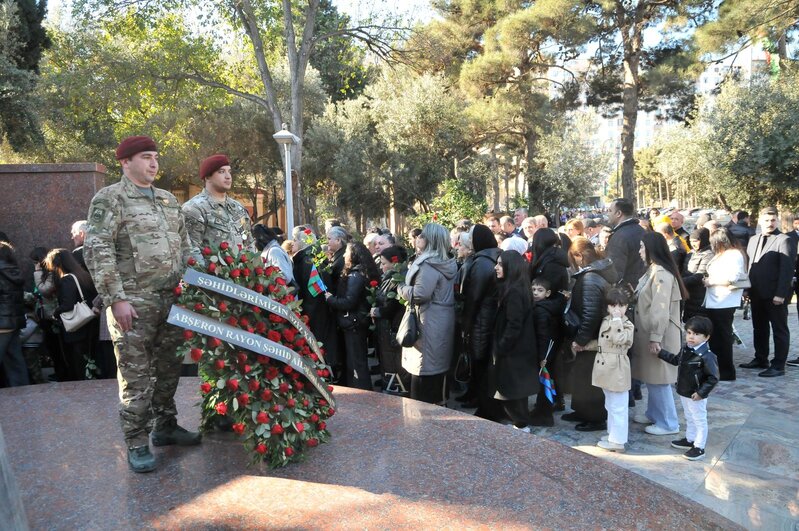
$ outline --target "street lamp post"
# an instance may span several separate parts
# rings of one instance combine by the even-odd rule
[[[282,130],[274,134],[273,137],[277,143],[283,146],[285,163],[285,198],[286,220],[286,233],[288,238],[290,238],[294,227],[293,196],[293,191],[291,171],[291,146],[299,143],[300,139],[289,131],[287,123],[282,123]]]

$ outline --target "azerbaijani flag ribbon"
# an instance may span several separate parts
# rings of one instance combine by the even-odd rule
[[[309,278],[307,287],[312,296],[315,297],[322,293],[326,291],[326,287],[320,276],[315,264],[312,264],[311,272]]]
[[[543,386],[546,398],[551,402],[549,403],[554,403],[554,398],[557,394],[554,386],[554,382],[546,368],[542,368],[539,374],[539,379],[542,386]]]

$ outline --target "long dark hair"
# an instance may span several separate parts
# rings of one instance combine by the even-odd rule
[[[557,246],[560,242],[560,239],[557,233],[549,229],[540,229],[535,232],[532,243],[534,258],[537,262],[546,249]]]
[[[646,232],[642,237],[642,243],[644,246],[647,265],[654,264],[661,266],[674,276],[679,286],[682,298],[687,298],[688,294],[677,267],[664,236],[660,233],[656,232]]]
[[[381,278],[374,259],[368,249],[363,243],[355,241],[347,244],[347,249],[348,253],[345,253],[345,263],[342,276],[346,276],[357,266],[361,266],[361,270],[368,280],[376,280]]]
[[[82,287],[87,287],[94,286],[91,277],[79,264],[72,253],[66,249],[62,248],[57,248],[50,251],[44,261],[45,268],[53,273],[56,286],[59,286],[64,276],[71,274],[75,275]]]
[[[531,298],[529,266],[524,258],[517,251],[508,250],[502,252],[499,256],[500,263],[503,273],[503,279],[499,279],[499,306],[504,303],[509,293],[515,290],[520,291],[529,303]]]

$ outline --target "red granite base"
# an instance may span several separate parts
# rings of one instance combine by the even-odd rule
[[[42,385],[0,390],[0,419],[13,467],[32,529],[136,529],[343,528],[396,529],[442,528],[665,529],[735,529],[736,525],[704,507],[635,474],[559,444],[454,411],[406,399],[337,387],[338,413],[329,423],[333,441],[310,452],[306,461],[276,471],[248,467],[248,457],[232,434],[209,434],[198,448],[154,448],[159,467],[155,473],[138,475],[128,471],[116,410],[116,384],[115,380]],[[178,390],[179,422],[192,430],[199,424],[198,379],[184,378]]]

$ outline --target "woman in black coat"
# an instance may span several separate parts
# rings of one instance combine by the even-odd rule
[[[592,385],[592,373],[597,351],[599,330],[605,311],[605,295],[611,284],[615,283],[617,275],[610,259],[601,259],[590,241],[583,237],[577,237],[572,242],[569,253],[569,258],[574,268],[579,270],[573,275],[575,282],[571,294],[571,308],[579,319],[579,325],[575,335],[571,340],[571,349],[576,355],[571,367],[572,413],[563,415],[561,419],[579,422],[575,428],[580,431],[594,431],[606,429],[607,412],[604,406],[604,393],[601,389]]]
[[[568,290],[569,278],[568,268],[569,266],[567,252],[560,246],[561,240],[556,232],[548,229],[540,229],[534,234],[532,243],[533,259],[531,266],[531,279],[541,278],[547,281],[552,292],[562,292]]]
[[[54,312],[54,317],[60,324],[60,314],[73,310],[79,302],[84,301],[91,307],[94,300],[98,295],[90,276],[78,263],[73,254],[65,249],[53,249],[48,254],[45,260],[45,266],[53,276],[57,290],[58,306]],[[67,364],[67,381],[85,380],[86,364],[87,359],[93,359],[93,347],[99,332],[99,319],[94,319],[80,328],[69,332],[62,329],[62,336],[64,344],[64,352]],[[94,310],[98,315],[100,310]]]
[[[690,236],[692,251],[685,262],[686,266],[682,274],[683,282],[688,292],[688,297],[685,301],[683,312],[683,322],[696,315],[707,315],[702,305],[705,298],[706,288],[703,281],[707,275],[707,267],[714,255],[710,245],[710,234],[707,229],[701,228],[693,231]]]
[[[515,251],[505,251],[500,254],[495,268],[499,289],[498,307],[493,339],[492,373],[495,392],[493,396],[500,401],[515,427],[530,432],[530,415],[528,409],[528,398],[538,392],[538,362],[529,275],[529,268],[523,257]]]
[[[460,287],[462,306],[461,321],[464,347],[472,365],[472,376],[467,393],[463,396],[465,407],[477,407],[476,415],[491,420],[499,420],[503,415],[501,406],[495,402],[488,388],[487,369],[491,359],[492,342],[497,311],[497,279],[495,267],[501,251],[497,246],[495,237],[487,225],[475,224],[471,230],[471,237],[474,253],[468,257],[462,268],[462,281]]]
[[[411,377],[401,366],[401,360],[402,348],[395,338],[405,310],[397,295],[398,282],[395,278],[398,272],[404,276],[407,253],[401,246],[392,246],[383,250],[380,254],[381,269],[383,274],[379,285],[371,311],[371,315],[375,323],[378,352],[380,357],[380,365],[383,372],[383,379],[386,384],[386,391],[396,391],[409,390]]]
[[[12,246],[7,241],[0,241],[0,363],[5,371],[8,385],[13,386],[27,385],[29,381],[27,367],[22,352],[20,338],[20,331],[26,325],[23,289],[23,278]]]
[[[373,389],[368,363],[368,352],[367,341],[368,337],[370,305],[367,299],[367,287],[373,282],[377,286],[378,271],[373,258],[366,247],[361,242],[350,242],[347,246],[344,256],[345,264],[337,291],[337,296],[325,291],[326,303],[335,313],[337,322],[344,339],[345,382],[347,386],[369,390]]]

